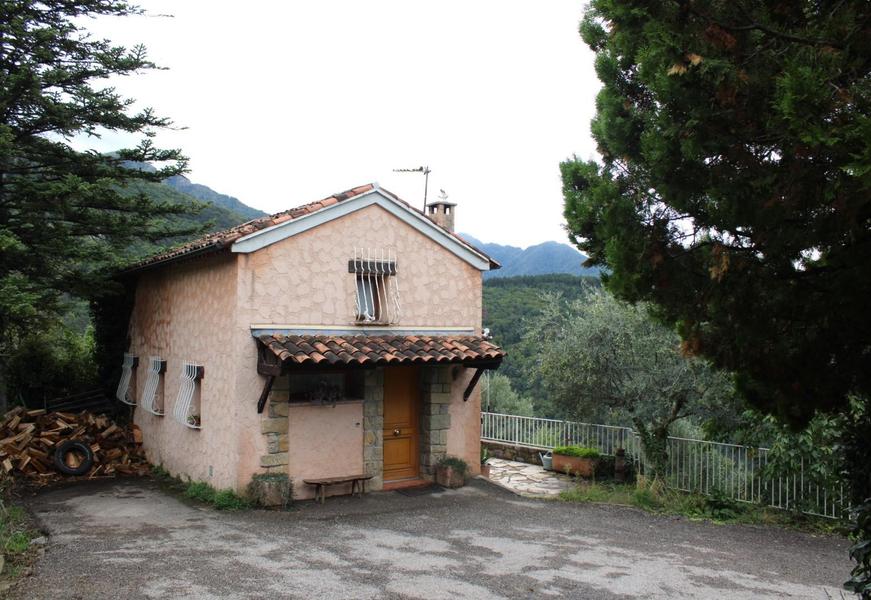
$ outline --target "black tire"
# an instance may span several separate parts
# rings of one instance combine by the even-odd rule
[[[56,449],[54,455],[54,460],[55,468],[62,474],[73,476],[78,476],[86,474],[93,467],[94,458],[93,453],[87,444],[77,441],[67,440],[59,444]],[[66,463],[67,456],[73,452],[80,454],[84,457],[79,465],[74,468]]]

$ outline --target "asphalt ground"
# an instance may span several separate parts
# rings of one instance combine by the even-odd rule
[[[840,584],[850,571],[846,540],[769,527],[722,525],[650,514],[630,508],[523,499],[479,479],[459,490],[411,497],[394,492],[374,493],[361,498],[328,498],[324,506],[305,501],[286,511],[221,512],[187,503],[164,491],[150,478],[87,482],[45,491],[29,500],[29,507],[48,535],[44,554],[31,574],[9,592],[11,599],[104,599],[419,598],[423,599],[574,598],[841,598]]]

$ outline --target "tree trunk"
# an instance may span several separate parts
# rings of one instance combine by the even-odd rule
[[[668,459],[667,443],[669,431],[668,424],[657,424],[650,427],[636,419],[635,426],[639,435],[642,451],[646,460],[646,465],[650,470],[650,474],[653,480],[663,480],[666,474]]]
[[[8,403],[5,373],[5,364],[1,355],[0,358],[0,418],[8,411]]]

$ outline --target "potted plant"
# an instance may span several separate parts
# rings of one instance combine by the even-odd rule
[[[448,456],[442,459],[438,464],[436,468],[436,482],[444,487],[451,488],[457,488],[461,487],[465,484],[465,480],[468,469],[468,464],[460,458]]]
[[[554,448],[552,452],[552,466],[554,471],[585,477],[593,477],[597,463],[600,455],[599,451],[593,448],[590,448],[574,445],[568,446],[559,446]]]
[[[482,446],[481,449],[481,461],[480,472],[483,477],[488,478],[490,477],[490,466],[487,462],[489,458],[489,453],[486,447]]]

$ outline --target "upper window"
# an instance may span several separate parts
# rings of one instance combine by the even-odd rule
[[[357,324],[390,324],[398,322],[400,313],[400,305],[399,286],[397,278],[397,262],[395,252],[391,249],[355,248],[354,259],[349,260],[349,272],[355,274],[354,319]]]
[[[138,357],[132,354],[125,353],[122,364],[122,372],[116,392],[116,398],[122,402],[134,406],[136,405],[135,394],[135,374],[138,363]]]

